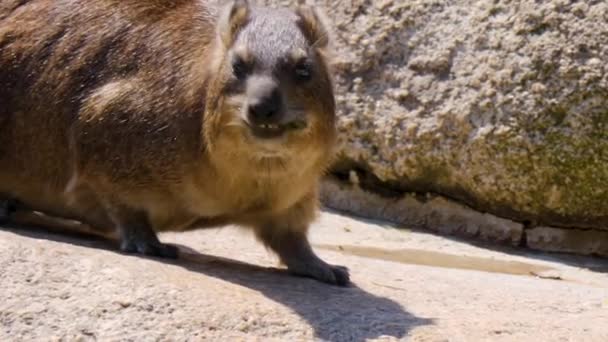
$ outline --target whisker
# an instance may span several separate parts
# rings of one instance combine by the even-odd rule
[[[320,35],[318,39],[311,45],[311,48],[317,48],[317,44],[318,46],[322,41],[327,39],[329,34],[325,33],[321,35]]]

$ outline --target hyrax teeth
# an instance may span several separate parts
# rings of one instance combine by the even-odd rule
[[[279,127],[278,125],[274,124],[260,124],[257,126],[263,129],[278,129]]]

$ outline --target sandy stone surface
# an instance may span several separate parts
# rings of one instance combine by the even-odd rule
[[[179,262],[123,255],[115,251],[110,243],[90,238],[53,234],[38,230],[6,227],[0,228],[0,341],[92,340],[131,341],[241,340],[280,341],[320,340],[335,341],[395,340],[424,341],[608,341],[608,262],[599,259],[535,254],[518,251],[489,249],[460,241],[324,212],[313,230],[311,238],[319,254],[329,262],[349,266],[354,284],[347,288],[332,287],[307,279],[291,277],[278,267],[276,258],[255,242],[249,232],[231,228],[164,234],[162,240],[179,245],[184,256]]]

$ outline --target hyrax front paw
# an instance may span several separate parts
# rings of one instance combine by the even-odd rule
[[[308,262],[288,265],[288,271],[295,275],[313,278],[322,282],[339,286],[346,286],[350,283],[349,271],[346,267],[342,266],[328,264],[319,259]]]
[[[11,214],[16,211],[17,201],[12,199],[1,199],[0,202],[0,222],[4,223],[5,222],[9,221],[10,219]]]
[[[130,239],[132,240],[122,240],[120,248],[124,253],[136,253],[150,256],[175,259],[178,257],[178,248],[174,246],[155,241],[136,240]]]
[[[139,210],[135,210],[126,206],[108,204],[109,212],[111,216],[117,225],[117,231],[120,237],[120,248],[123,252],[130,253],[137,253],[150,256],[169,258],[178,258],[178,251],[177,247],[161,243],[158,238],[150,223],[146,212]]]
[[[350,282],[350,277],[348,268],[344,266],[338,265],[330,265],[334,274],[335,280],[336,278],[336,282],[335,284],[339,286],[347,286]]]
[[[268,246],[277,253],[283,264],[287,266],[288,271],[292,274],[316,279],[322,282],[334,285],[345,286],[350,282],[348,269],[343,266],[337,266],[328,264],[318,257],[312,249],[306,236],[305,229],[297,231],[285,231],[266,229],[261,228],[256,231],[260,239]]]

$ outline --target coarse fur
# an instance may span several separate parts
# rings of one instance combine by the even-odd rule
[[[194,229],[206,224],[236,224],[252,228],[258,238],[278,255],[291,272],[341,286],[348,282],[348,273],[344,267],[328,265],[314,254],[305,235],[317,212],[317,184],[331,157],[335,139],[335,109],[332,85],[325,52],[328,42],[327,32],[315,8],[300,5],[295,11],[257,7],[244,0],[233,0],[218,9],[201,0],[3,0],[0,6],[0,194],[29,209],[65,219],[80,220],[102,235],[117,235],[124,251],[169,257],[177,256],[176,248],[159,242],[155,232]]]

